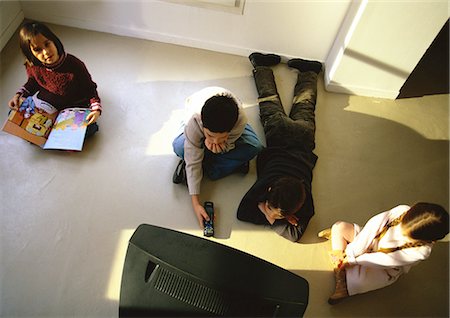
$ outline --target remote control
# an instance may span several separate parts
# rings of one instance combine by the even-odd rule
[[[207,202],[204,202],[204,207],[210,219],[210,221],[208,221],[204,220],[204,236],[209,237],[213,236],[214,234],[214,206],[213,202],[209,201],[205,201]]]

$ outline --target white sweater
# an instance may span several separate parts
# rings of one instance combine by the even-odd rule
[[[346,249],[347,259],[350,266],[346,268],[347,284],[349,295],[357,294],[384,287],[391,284],[396,281],[401,274],[407,273],[412,266],[417,263],[428,258],[432,250],[432,243],[420,246],[407,248],[388,253],[380,252],[375,252],[379,248],[390,248],[402,246],[409,241],[407,237],[403,235],[401,225],[399,224],[390,228],[379,241],[374,241],[375,236],[382,231],[384,226],[407,211],[410,207],[406,205],[400,205],[390,210],[376,215],[370,219],[356,236],[352,242],[348,244]]]

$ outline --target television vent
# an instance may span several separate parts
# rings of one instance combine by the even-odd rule
[[[225,315],[228,308],[228,303],[223,294],[215,290],[182,277],[166,269],[160,267],[160,272],[155,283],[155,289],[176,299],[216,315]]]

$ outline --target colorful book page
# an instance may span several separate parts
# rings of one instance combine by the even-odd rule
[[[43,148],[46,149],[60,149],[81,151],[83,146],[85,136],[87,127],[87,123],[86,118],[90,111],[84,108],[69,108],[63,110],[59,113],[51,132],[50,133],[48,139]]]

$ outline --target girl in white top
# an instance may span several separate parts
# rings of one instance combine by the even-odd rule
[[[320,232],[317,236],[331,239],[332,249],[330,255],[334,268],[336,283],[335,293],[328,300],[329,304],[334,304],[346,297],[385,287],[395,282],[401,274],[408,272],[411,267],[420,261],[427,259],[430,255],[434,242],[443,238],[449,233],[449,214],[443,207],[436,204],[420,202],[410,207],[406,205],[400,205],[390,210],[376,215],[370,219],[362,229],[359,225],[345,222],[337,222],[329,229]]]

